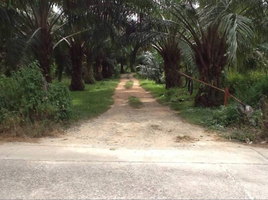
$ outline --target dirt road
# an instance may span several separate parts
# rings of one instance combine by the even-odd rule
[[[174,148],[191,144],[194,145],[213,145],[216,136],[210,133],[206,133],[202,128],[187,123],[177,116],[175,112],[171,110],[166,106],[161,105],[153,98],[151,94],[140,87],[138,80],[131,75],[124,75],[113,96],[115,103],[109,111],[97,118],[89,120],[76,127],[71,128],[62,138],[49,139],[45,139],[41,142],[48,143],[56,143],[60,145],[76,144],[83,145],[89,145],[93,147],[131,148],[140,149],[152,148],[156,149],[169,148]],[[129,96],[136,96],[144,103],[140,109],[135,109],[129,106],[128,102]],[[124,87],[127,81],[131,80],[135,81],[132,89],[127,89]]]

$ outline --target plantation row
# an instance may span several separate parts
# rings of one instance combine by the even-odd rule
[[[0,2],[0,55],[0,89],[0,120],[1,132],[15,129],[14,124],[34,124],[41,121],[58,123],[68,119],[75,103],[67,89],[66,85],[54,84],[56,79],[60,82],[67,77],[71,79],[68,87],[70,91],[87,91],[87,85],[98,84],[105,79],[116,78],[121,73],[137,71],[143,78],[149,78],[159,84],[164,84],[164,91],[157,93],[165,98],[167,102],[178,105],[187,102],[186,107],[190,109],[194,108],[193,114],[198,116],[198,111],[208,109],[213,111],[213,118],[209,118],[208,126],[233,127],[240,130],[247,129],[252,140],[261,137],[267,137],[268,128],[267,103],[268,85],[267,81],[268,51],[268,40],[267,36],[268,24],[268,5],[266,1],[260,0],[215,0],[210,1],[202,0],[162,0],[158,1],[146,0],[121,0],[117,1],[105,0],[16,0]],[[224,88],[228,87],[231,93],[255,110],[252,114],[246,116],[235,101],[229,100],[227,108],[220,107],[224,102],[224,93],[212,87]],[[213,86],[198,83],[184,77],[182,73]]]

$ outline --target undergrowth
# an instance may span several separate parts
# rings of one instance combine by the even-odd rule
[[[79,120],[83,120],[100,115],[108,110],[113,103],[112,97],[115,89],[119,81],[119,79],[106,80],[98,82],[94,85],[86,85],[85,91],[79,92],[71,92],[67,89],[70,83],[70,79],[64,79],[60,84],[57,80],[52,84],[45,84],[40,68],[36,62],[13,73],[11,77],[1,76],[0,79],[0,133],[2,136],[21,137],[40,137],[50,135],[58,132],[67,125],[69,125]]]
[[[5,134],[9,134],[15,136],[20,136],[27,135],[33,137],[37,137],[41,136],[47,132],[47,130],[50,131],[54,124],[59,124],[70,119],[71,113],[71,100],[67,89],[63,84],[45,84],[43,81],[43,77],[40,69],[37,63],[35,62],[30,65],[18,71],[13,73],[11,77],[1,76],[0,79],[0,133]]]

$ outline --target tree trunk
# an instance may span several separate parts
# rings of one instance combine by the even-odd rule
[[[102,73],[103,77],[107,79],[112,77],[113,73],[114,70],[112,65],[106,60],[103,60],[102,65],[103,72]]]
[[[220,37],[217,33],[216,27],[210,27],[206,36],[205,34],[201,44],[195,47],[194,51],[195,53],[195,59],[197,67],[199,71],[199,79],[214,86],[221,88],[224,82],[223,72],[227,62],[227,56],[225,56],[227,51],[227,47],[225,41],[225,39]],[[224,93],[205,85],[201,84],[198,89],[198,93],[195,99],[195,106],[214,107],[221,105],[223,105],[224,101]]]
[[[93,53],[89,50],[87,50],[86,53],[86,65],[84,71],[84,80],[86,84],[95,84],[96,82],[94,76],[94,74],[92,64],[93,64],[92,61],[91,53]]]
[[[183,83],[182,80],[181,76],[178,72],[180,69],[179,63],[174,63],[166,61],[164,63],[165,69],[166,85],[166,89],[174,88],[179,87],[181,87]]]
[[[108,71],[109,73],[109,63],[105,60],[103,60],[102,63],[102,74],[103,78],[107,79],[108,77],[109,79]]]
[[[102,63],[100,58],[97,58],[96,60],[95,69],[96,67],[95,73],[95,77],[97,81],[99,81],[103,80],[102,71],[102,64],[101,66]]]
[[[72,77],[71,84],[68,88],[72,91],[83,91],[85,87],[83,81],[82,76],[83,68],[82,64],[83,56],[83,48],[81,42],[72,42],[70,49],[70,55],[72,63]]]
[[[224,101],[224,95],[225,94],[220,91],[210,87],[206,85],[201,84],[198,89],[198,92],[195,98],[195,106],[212,107],[216,107],[222,105],[223,105]],[[197,65],[199,69],[200,79],[200,80],[205,81],[204,82],[212,84],[214,86],[221,88],[223,84],[222,83],[224,82],[224,78],[222,76],[222,71],[225,65],[226,64],[218,65],[213,65],[213,63],[207,63],[203,61],[198,63]],[[207,57],[203,56],[202,56],[201,60]],[[224,60],[223,63],[227,63]],[[201,59],[196,59],[199,60]]]
[[[124,62],[121,61],[120,63],[121,67],[120,73],[123,74],[125,73],[124,66]]]
[[[58,77],[58,81],[60,82],[62,81],[62,77],[64,69],[65,66],[63,65],[65,64],[64,61],[65,59],[69,59],[66,57],[70,55],[62,55],[61,52],[57,51],[56,50],[55,59],[57,65],[56,76]]]
[[[183,85],[183,81],[179,72],[181,68],[180,64],[181,60],[181,56],[179,48],[178,49],[177,45],[173,45],[176,43],[167,43],[167,45],[162,49],[161,56],[162,56],[164,61],[164,65],[166,85],[166,89],[180,87]]]
[[[52,37],[47,27],[43,27],[41,30],[41,47],[35,47],[37,52],[37,57],[39,61],[41,69],[42,69],[43,75],[48,83],[50,83],[52,82],[51,69],[50,65],[51,63],[51,54],[53,49],[52,38]]]
[[[134,49],[133,50],[133,51],[130,56],[130,68],[131,72],[135,72],[136,71],[134,67],[136,63],[136,59],[138,51],[140,47],[139,45],[136,45]]]
[[[195,106],[212,107],[216,107],[220,105],[223,105],[224,99],[224,93],[208,86],[204,85],[200,85],[198,89],[198,92],[195,98]],[[220,81],[222,78],[221,76],[215,77],[214,76],[214,81],[212,81],[208,78],[209,76],[210,75],[205,76],[207,77],[199,78],[203,81],[207,83],[211,83],[215,86],[217,87],[221,87]]]

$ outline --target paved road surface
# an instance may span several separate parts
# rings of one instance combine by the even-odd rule
[[[203,199],[268,199],[268,151],[264,149],[241,147],[221,149],[202,148],[198,147],[189,149],[165,150],[143,150],[119,149],[115,150],[80,147],[62,147],[41,146],[37,144],[19,144],[15,143],[0,145],[0,198],[9,199],[21,198],[26,199],[53,199],[57,198],[64,199],[90,198],[101,199]]]

